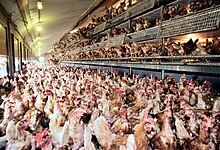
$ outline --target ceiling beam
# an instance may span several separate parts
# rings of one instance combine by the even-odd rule
[[[34,44],[34,40],[33,35],[32,35],[28,26],[27,16],[26,15],[24,5],[24,1],[22,0],[16,0],[16,3],[22,17],[22,20],[26,29],[27,32],[31,40],[31,42],[33,42]]]

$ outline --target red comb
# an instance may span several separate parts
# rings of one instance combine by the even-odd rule
[[[49,129],[46,128],[46,129],[42,131],[42,130],[38,133],[36,133],[36,136],[34,136],[35,141],[38,142],[42,142],[43,140],[43,136],[49,133]]]
[[[15,89],[14,91],[13,91],[7,96],[8,98],[16,93]]]
[[[86,110],[88,108],[83,104],[82,104],[79,106]]]

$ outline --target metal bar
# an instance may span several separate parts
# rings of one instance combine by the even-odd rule
[[[156,64],[138,63],[123,63],[105,62],[91,62],[77,61],[73,62],[69,61],[63,61],[63,64],[81,64],[86,65],[103,66],[115,67],[128,68],[144,69],[146,70],[150,69],[151,70],[156,70],[161,71],[163,70],[181,72],[190,72],[208,74],[216,74],[220,75],[220,69],[217,69],[220,67],[212,66],[195,66],[187,64],[181,65],[175,65],[169,64],[171,65],[161,64]]]
[[[203,59],[203,60],[207,59],[211,60],[209,59],[215,59],[220,58],[220,55],[200,55],[196,56],[157,56],[141,57],[131,57],[115,58],[101,58],[85,59],[80,59],[75,61],[95,61],[99,60],[108,61],[112,60],[110,61],[126,60],[144,60],[159,59],[169,59],[167,60],[172,59],[172,60],[179,59]]]

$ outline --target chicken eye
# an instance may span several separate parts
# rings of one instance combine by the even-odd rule
[[[150,125],[149,121],[148,123],[147,121],[146,125]]]

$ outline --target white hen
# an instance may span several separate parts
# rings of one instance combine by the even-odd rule
[[[97,139],[101,146],[107,149],[110,148],[112,141],[113,137],[114,138],[112,133],[110,129],[110,127],[107,121],[104,116],[101,116],[97,118],[94,122],[93,126],[93,130]]]
[[[35,104],[35,107],[40,110],[43,110],[45,105],[46,104],[42,101],[40,93],[38,93]]]
[[[63,121],[65,121],[65,118],[62,113],[60,107],[58,103],[55,103],[54,109],[54,113],[53,116],[50,121],[50,124],[49,124],[52,137],[53,137],[52,140],[53,144],[59,147],[61,147],[68,143],[69,139],[69,121],[67,121],[65,122],[64,126],[60,126],[61,123],[64,123]]]
[[[10,141],[14,136],[15,130],[15,126],[14,121],[11,120],[8,124],[6,130],[6,135],[2,137],[0,137],[0,148],[5,147],[7,143],[7,141]]]
[[[84,134],[84,147],[79,150],[96,150],[94,145],[91,140],[92,139],[92,135],[90,127],[85,127]]]
[[[126,146],[121,145],[123,146],[120,146],[120,150],[136,150],[136,147],[134,134],[130,134],[127,139],[127,143]]]
[[[69,123],[70,122],[66,121],[64,126],[62,127],[59,126],[56,121],[53,121],[52,125],[51,123],[50,125],[50,129],[52,137],[52,143],[57,147],[62,147],[68,143],[69,141]]]

